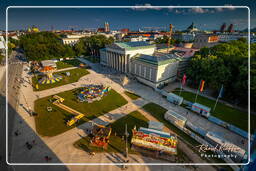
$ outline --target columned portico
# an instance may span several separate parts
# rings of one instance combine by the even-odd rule
[[[130,59],[134,56],[139,53],[146,54],[153,54],[155,49],[155,45],[152,45],[146,42],[123,42],[121,43],[115,43],[104,48],[105,60],[104,59],[103,56],[103,52],[101,55],[101,61],[103,61],[103,60],[105,61],[100,64],[104,64],[106,66],[108,66],[118,71],[126,73],[130,72]]]

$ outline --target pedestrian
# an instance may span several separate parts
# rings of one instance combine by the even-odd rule
[[[44,157],[44,158],[47,163],[49,161],[49,157],[47,156]]]

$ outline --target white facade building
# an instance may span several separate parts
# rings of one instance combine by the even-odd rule
[[[175,81],[177,74],[178,65],[181,58],[173,54],[157,53],[153,53],[155,54],[149,55],[139,54],[132,58],[131,63],[131,69],[130,73],[135,76],[141,82],[154,88],[161,86],[170,82]]]
[[[106,48],[100,50],[100,63],[105,66],[113,68],[119,71],[133,76],[137,78],[141,82],[155,88],[161,85],[175,80],[177,72],[179,57],[175,55],[171,54],[170,55],[162,53],[156,53],[156,46],[145,42],[123,42],[121,43],[115,43],[106,47]]]
[[[190,42],[194,41],[196,34],[193,32],[189,33],[191,32],[187,33],[176,33],[173,35],[174,39],[178,39],[178,40],[186,42]]]
[[[223,33],[218,35],[220,43],[221,42],[227,42],[233,40],[237,40],[241,38],[243,38],[247,39],[248,35],[249,34],[234,33]]]
[[[6,44],[5,40],[3,36],[0,36],[0,54],[6,55],[5,54]]]
[[[87,33],[83,34],[70,34],[65,36],[67,37],[63,38],[62,39],[63,44],[72,45],[72,46],[76,44],[79,40],[80,39],[84,37],[88,37],[92,35],[91,33]]]

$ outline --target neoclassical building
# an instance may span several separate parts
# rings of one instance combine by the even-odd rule
[[[178,64],[181,59],[180,57],[174,54],[169,54],[156,52],[156,46],[148,43],[149,42],[123,42],[119,43],[115,43],[106,47],[106,48],[100,50],[100,63],[105,66],[113,68],[121,72],[134,76],[141,82],[155,88],[164,84],[175,80],[176,79]]]
[[[119,43],[115,43],[106,47],[106,48],[100,50],[100,63],[103,65],[108,66],[117,70],[125,73],[129,73],[130,71],[130,62],[131,58],[137,54],[153,54],[155,50],[155,45],[152,45],[146,42],[123,42]]]

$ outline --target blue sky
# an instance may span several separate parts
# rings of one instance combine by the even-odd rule
[[[134,30],[145,27],[167,27],[171,22],[177,30],[183,30],[193,21],[199,29],[205,29],[207,30],[218,29],[224,21],[228,24],[232,23],[235,25],[235,29],[243,29],[247,27],[247,17],[248,12],[246,8],[242,9],[230,8],[207,9],[203,8],[185,9],[174,9],[176,8],[164,9],[155,8],[149,9],[141,9],[137,8],[125,9],[84,9],[81,8],[77,9],[9,9],[9,29],[24,29],[32,25],[39,26],[40,29],[45,30],[49,30],[52,26],[56,29],[66,29],[71,28],[68,26],[75,26],[79,29],[90,28],[95,28],[102,27],[105,21],[109,22],[111,29],[129,28]],[[147,1],[142,0],[118,1],[113,0],[101,1],[61,0],[50,0],[38,1],[26,0],[20,1],[6,0],[1,5],[0,21],[5,21],[5,8],[8,6],[26,6],[24,5],[34,6],[45,5],[43,6],[55,5],[64,6],[71,5],[80,6],[117,5],[124,6],[122,5],[137,6],[141,5],[152,6],[174,6],[178,5],[180,6],[189,5],[198,6],[207,5],[211,6],[216,5],[249,6],[251,10],[251,26],[256,27],[256,3],[250,0],[234,0],[230,1],[224,0],[218,0],[217,2],[213,0],[179,0],[159,1],[155,0]],[[5,29],[5,22],[0,22],[0,29]]]

